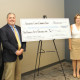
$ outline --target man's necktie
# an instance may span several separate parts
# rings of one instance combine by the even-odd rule
[[[17,32],[14,26],[13,27],[16,39],[18,43],[18,49],[19,51],[21,47],[21,43]]]

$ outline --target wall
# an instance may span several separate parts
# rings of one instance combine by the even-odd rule
[[[75,0],[77,1],[73,0],[64,0],[64,3],[65,7],[64,5],[65,9],[64,7],[65,17],[66,17],[70,19],[70,24],[73,24],[74,22],[74,16],[79,13],[80,15],[80,0]]]
[[[0,0],[0,27],[1,27],[6,24],[6,17],[7,13],[12,12],[16,14],[16,24],[20,25],[20,18],[40,18],[44,15],[47,15],[48,18],[63,18],[64,16],[64,0]],[[34,41],[36,42],[29,42],[27,43],[26,52],[24,52],[24,59],[22,61],[22,73],[28,72],[29,71],[34,70],[35,66],[35,61],[37,52],[38,42]],[[40,67],[48,65],[58,61],[58,58],[56,53],[55,52],[53,53],[49,52],[51,53],[43,53],[41,56],[41,63]],[[65,40],[56,40],[56,44],[59,54],[61,60],[65,59]],[[43,49],[46,51],[54,50],[54,46],[52,42],[52,40],[48,41],[43,41]]]

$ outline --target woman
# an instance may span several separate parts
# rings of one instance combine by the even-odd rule
[[[75,23],[71,25],[71,30],[72,38],[69,39],[69,45],[70,53],[70,57],[72,61],[73,71],[73,76],[79,78],[80,78],[79,72],[80,68],[80,14],[78,14],[74,17],[74,21]]]

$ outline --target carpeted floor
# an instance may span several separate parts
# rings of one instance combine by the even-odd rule
[[[80,80],[80,79],[76,78],[75,79],[72,75],[72,64],[69,62],[62,62],[62,65],[64,70],[64,74],[63,73],[60,63],[57,64],[52,66],[39,71],[39,76],[37,76],[37,71],[36,74],[35,79],[34,78],[34,73],[32,73],[28,75],[29,74],[22,75],[22,80],[74,80]],[[65,74],[65,77],[64,75]]]

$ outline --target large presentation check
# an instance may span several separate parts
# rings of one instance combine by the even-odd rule
[[[33,18],[29,19],[20,19],[21,29],[22,37],[22,41],[25,42],[33,41],[46,40],[61,39],[66,39],[71,38],[71,34],[70,27],[69,19],[67,18],[45,18],[47,19],[39,18]]]

